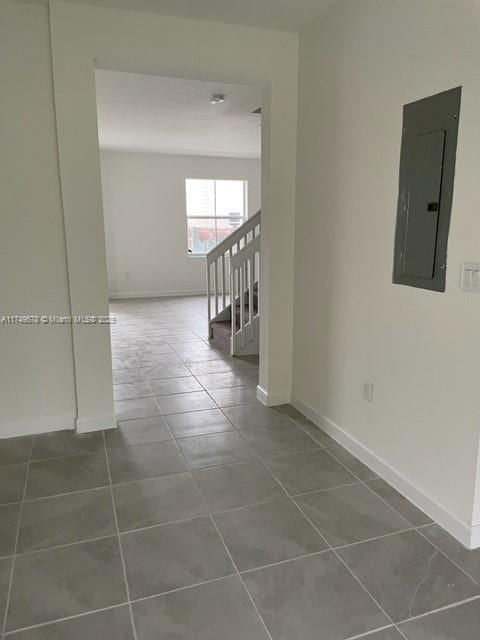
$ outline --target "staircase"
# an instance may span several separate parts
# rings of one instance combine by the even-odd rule
[[[259,211],[207,254],[207,289],[209,336],[211,342],[218,348],[233,356],[255,355],[259,353],[259,292],[261,212]]]

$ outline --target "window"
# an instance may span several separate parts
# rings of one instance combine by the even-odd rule
[[[236,229],[244,223],[247,217],[247,182],[242,180],[186,179],[186,206],[188,237],[188,250],[189,254],[203,255],[209,252]]]

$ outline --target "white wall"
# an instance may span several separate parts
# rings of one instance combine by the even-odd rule
[[[262,297],[265,326],[278,308],[283,320],[265,333],[262,343],[261,384],[281,399],[288,398],[291,378],[294,207],[298,38],[293,34],[199,21],[170,18],[139,12],[70,5],[59,2],[23,2],[0,0],[0,158],[2,169],[0,173],[0,314],[105,315],[108,311],[108,291],[95,98],[94,65],[106,68],[213,81],[259,85],[264,97],[262,181],[264,238],[263,273],[268,289]],[[107,326],[49,325],[38,327],[0,327],[0,437],[76,426],[80,432],[114,425],[109,331]]]
[[[325,418],[341,428],[351,446],[386,463],[392,478],[467,543],[472,535],[480,545],[479,531],[470,525],[480,525],[479,498],[475,500],[480,420],[479,368],[480,362],[479,320],[480,296],[460,292],[458,283],[462,261],[480,261],[480,117],[480,88],[478,64],[480,57],[480,6],[472,2],[441,0],[349,0],[338,4],[301,38],[297,202],[293,396],[318,419]],[[402,105],[459,85],[463,85],[455,191],[448,257],[447,292],[442,294],[391,284],[401,131]],[[375,395],[372,405],[362,400],[362,381],[374,381]]]
[[[281,402],[289,398],[291,385],[293,265],[298,49],[298,37],[292,34],[245,27],[161,16],[135,11],[125,11],[52,1],[50,7],[54,83],[71,301],[73,310],[90,309],[93,314],[105,313],[108,290],[105,252],[95,96],[94,67],[182,78],[259,86],[262,92],[262,251],[260,384],[268,392],[270,401]],[[78,407],[82,428],[102,428],[112,415],[110,355],[108,336],[100,326],[94,331],[74,326],[75,369]]]
[[[11,314],[43,315],[48,314],[66,315],[70,314],[63,223],[58,170],[47,7],[0,1],[0,218],[0,316]],[[16,326],[0,325],[0,437],[64,428],[74,428],[75,407],[71,326]]]
[[[248,181],[249,194],[248,203],[250,216],[260,208],[260,192],[261,172],[259,160],[167,155],[121,151],[101,151],[102,186],[107,248],[107,262],[109,289],[110,295],[118,297],[202,293],[206,287],[205,258],[187,256],[187,229],[185,203],[185,178],[204,178],[235,179]]]

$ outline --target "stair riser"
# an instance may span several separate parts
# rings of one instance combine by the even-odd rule
[[[220,335],[214,331],[212,337],[210,337],[209,342],[213,347],[221,351],[227,355],[231,355],[231,341],[230,337],[227,337],[221,334]]]

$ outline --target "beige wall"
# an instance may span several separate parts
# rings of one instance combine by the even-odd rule
[[[440,0],[351,0],[338,4],[301,38],[299,109],[293,395],[315,415],[337,425],[352,443],[386,464],[394,479],[427,506],[457,535],[480,523],[474,500],[477,473],[480,417],[479,371],[480,357],[479,325],[480,297],[459,291],[461,262],[480,261],[480,125],[479,40],[480,8],[471,2]],[[392,284],[392,265],[403,104],[463,84],[456,180],[448,258],[447,289],[445,295]],[[362,400],[362,381],[374,381],[374,403]]]
[[[12,314],[44,315],[53,314],[65,316],[70,313],[56,141],[47,7],[9,2],[0,2],[0,235],[0,316]],[[74,426],[75,402],[71,330],[69,326],[16,326],[0,325],[0,438],[9,436]]]
[[[185,178],[211,178],[244,180],[248,182],[248,201],[249,215],[254,214],[260,207],[261,168],[259,160],[158,154],[106,150],[101,152],[102,187],[107,249],[107,265],[110,296],[120,297],[164,295],[186,295],[194,293],[206,293],[206,262],[204,257],[194,257],[187,254],[187,234]]]

